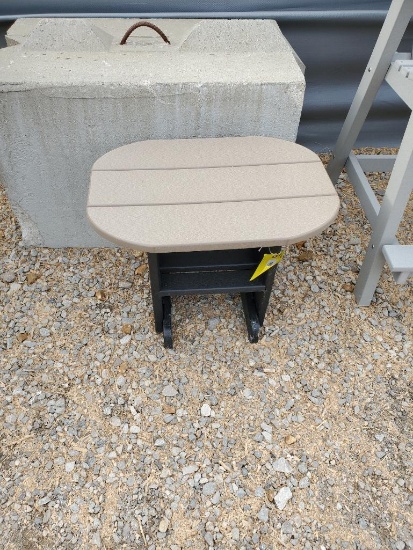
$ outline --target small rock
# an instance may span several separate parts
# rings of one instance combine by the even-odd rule
[[[302,519],[300,515],[299,514],[295,514],[292,518],[292,520],[294,524],[297,528],[300,528],[302,524]]]
[[[212,496],[216,491],[216,483],[214,482],[208,482],[204,484],[203,487],[202,491],[204,496]]]
[[[59,415],[64,413],[66,408],[66,405],[65,398],[62,397],[58,399],[55,404],[55,413]]]
[[[172,385],[168,385],[164,387],[162,391],[162,395],[166,397],[173,397],[177,395],[178,393],[178,392]]]
[[[116,385],[119,387],[125,386],[124,385],[126,381],[125,377],[123,376],[119,376],[116,381]]]
[[[298,469],[300,473],[305,474],[307,473],[308,469],[306,464],[305,463],[301,463],[298,465]]]
[[[261,426],[262,430],[267,432],[272,433],[273,429],[272,426],[264,422],[260,424],[262,425]]]
[[[240,532],[238,528],[236,528],[236,527],[232,529],[231,535],[233,540],[238,541],[240,536]]]
[[[204,403],[201,408],[201,414],[203,417],[207,417],[211,416],[211,408],[208,403]]]
[[[27,283],[30,285],[37,281],[40,277],[40,274],[36,272],[30,271],[27,275]]]
[[[146,270],[147,269],[146,264],[143,264],[139,266],[135,269],[135,274],[140,275],[142,275]]]
[[[297,440],[297,438],[291,435],[287,435],[285,438],[285,442],[287,445],[291,445],[295,443]]]
[[[21,285],[20,283],[12,282],[10,285],[8,293],[11,294],[12,294],[20,290],[21,289]]]
[[[282,524],[281,528],[281,532],[285,534],[292,534],[293,530],[293,526],[292,525],[289,521],[286,521]]]
[[[209,532],[207,532],[204,536],[204,538],[207,543],[209,547],[213,547],[214,546],[214,542],[213,535]]]
[[[342,285],[342,289],[346,292],[353,292],[355,287],[356,286],[352,283],[345,283]]]
[[[94,545],[100,548],[101,546],[101,540],[99,532],[95,532],[92,537],[91,542]]]
[[[197,465],[191,465],[187,466],[184,466],[182,471],[183,475],[189,475],[196,472],[199,468]]]
[[[275,491],[272,489],[268,489],[265,493],[267,498],[269,502],[273,502],[274,500],[275,495]],[[256,491],[256,494],[258,497],[257,493]]]
[[[309,250],[302,250],[299,255],[298,254],[297,260],[301,262],[306,262],[312,260],[314,255],[313,251]]]
[[[127,335],[129,335],[133,332],[132,331],[133,328],[131,324],[123,324],[122,327],[122,332]]]
[[[212,331],[216,328],[220,321],[220,319],[218,318],[213,318],[208,321],[208,329]]]
[[[257,487],[255,491],[255,496],[259,497],[263,497],[265,494],[265,492],[263,488],[261,487]]]
[[[11,283],[15,281],[15,274],[11,271],[6,271],[0,277],[3,282],[7,283]]]
[[[167,424],[171,423],[175,418],[175,416],[170,414],[168,414],[163,417],[163,421]]]
[[[107,300],[108,296],[106,291],[102,289],[98,289],[95,294],[96,298],[100,301],[104,301]]]
[[[267,443],[271,443],[272,441],[272,434],[268,432],[264,431],[263,430],[262,435]]]
[[[290,474],[292,472],[292,468],[290,464],[287,462],[285,458],[281,457],[273,463],[273,467],[275,471],[281,472],[286,474]]]
[[[260,521],[267,522],[269,518],[269,509],[265,506],[263,506],[259,512],[257,517]]]
[[[169,526],[169,521],[167,518],[163,518],[160,522],[158,529],[159,532],[164,533],[166,532]]]
[[[72,472],[74,470],[75,466],[75,462],[67,462],[65,466],[65,471],[68,473]]]
[[[121,281],[119,283],[119,288],[123,289],[127,289],[131,288],[132,284],[131,282]]]
[[[127,371],[129,367],[129,364],[127,362],[123,362],[119,365],[118,369],[121,374],[125,374]]]
[[[274,501],[276,505],[279,510],[283,510],[285,507],[288,501],[292,498],[292,494],[291,490],[287,487],[282,487],[274,498]]]
[[[287,411],[291,410],[293,407],[295,403],[295,400],[293,399],[289,399],[286,404],[284,408]]]

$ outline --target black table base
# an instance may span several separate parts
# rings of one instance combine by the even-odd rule
[[[172,349],[172,310],[171,297],[175,295],[200,294],[241,294],[242,303],[250,343],[254,343],[258,341],[259,330],[263,324],[272,288],[277,264],[252,281],[249,280],[260,262],[264,253],[268,253],[269,249],[248,248],[244,249],[194,252],[148,253],[148,258],[153,306],[155,321],[155,328],[158,333],[164,332],[164,347]],[[282,248],[273,246],[270,251],[277,254]]]

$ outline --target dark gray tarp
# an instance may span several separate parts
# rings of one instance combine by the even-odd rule
[[[282,30],[306,66],[307,89],[298,138],[298,142],[318,151],[328,151],[333,148],[342,125],[379,33],[390,4],[390,0],[364,1],[304,0],[300,1],[286,0],[102,0],[0,0],[0,20],[11,20],[20,17],[62,16],[99,17],[128,17],[139,18],[162,17],[197,17],[271,18],[277,20]],[[373,108],[359,138],[358,146],[396,146],[400,143],[410,112],[392,90],[385,83],[377,97]],[[412,51],[413,35],[413,24],[411,23],[398,51]]]

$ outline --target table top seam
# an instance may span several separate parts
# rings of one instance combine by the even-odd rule
[[[123,172],[146,171],[167,171],[190,170],[206,170],[228,168],[242,168],[266,166],[288,166],[300,164],[315,164],[320,165],[320,161],[316,159],[314,160],[270,163],[249,164],[235,165],[209,166],[202,166],[180,167],[158,168],[115,168],[111,169],[107,168],[92,168],[92,173],[97,172]]]
[[[160,207],[165,206],[184,206],[197,205],[220,204],[230,204],[237,203],[278,201],[283,200],[316,198],[329,197],[335,197],[338,195],[334,192],[329,193],[324,193],[316,195],[305,195],[282,197],[265,198],[255,199],[224,200],[222,201],[217,200],[198,202],[200,201],[186,202],[158,203],[126,204],[88,204],[87,208],[109,208],[132,207],[151,207],[156,206]]]

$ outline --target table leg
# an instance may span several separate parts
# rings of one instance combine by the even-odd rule
[[[150,281],[154,315],[155,325],[155,329],[157,333],[163,332],[164,311],[162,298],[160,294],[161,284],[161,277],[159,263],[159,255],[155,253],[148,253],[148,258]]]
[[[266,289],[262,292],[258,292],[254,293],[259,322],[262,327],[264,321],[272,290],[274,279],[278,263],[266,273],[265,285]]]
[[[246,323],[249,341],[252,343],[257,343],[258,339],[259,331],[261,327],[258,316],[255,299],[253,293],[241,293],[242,304]]]
[[[171,300],[169,296],[165,296],[162,300],[163,304],[163,329],[164,343],[164,347],[168,349],[173,349],[172,332],[172,319],[171,304]]]

